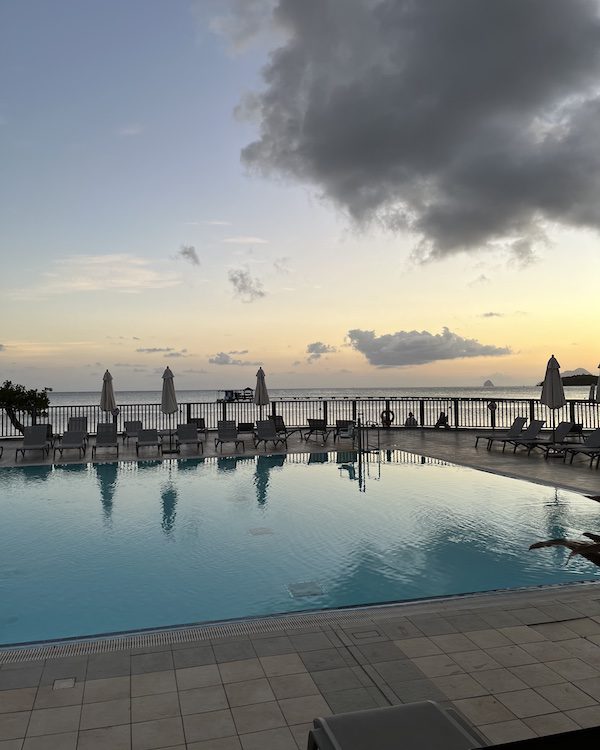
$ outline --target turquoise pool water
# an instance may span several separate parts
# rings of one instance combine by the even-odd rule
[[[0,644],[42,640],[309,609],[326,608],[591,579],[598,575],[598,569],[579,557],[566,564],[566,553],[559,549],[528,552],[529,544],[539,539],[577,535],[584,530],[600,532],[599,504],[583,496],[450,465],[430,462],[408,454],[383,454],[360,475],[351,453],[313,456],[268,456],[258,457],[1,469],[0,482]]]

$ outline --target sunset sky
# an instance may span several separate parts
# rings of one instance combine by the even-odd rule
[[[166,364],[174,371],[178,388],[221,388],[251,385],[260,362],[272,387],[478,385],[490,377],[497,385],[532,384],[543,378],[546,361],[553,352],[563,368],[596,370],[600,357],[599,251],[600,205],[600,19],[595,0],[296,0],[23,0],[0,5],[0,379],[59,390],[95,390],[106,367],[113,373],[116,389],[159,389]]]

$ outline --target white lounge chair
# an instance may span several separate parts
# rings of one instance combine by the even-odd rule
[[[476,440],[475,447],[477,447],[480,439],[486,440],[488,441],[487,450],[491,450],[491,444],[494,440],[519,436],[522,432],[526,421],[526,417],[516,417],[511,426],[506,430],[495,432],[487,432],[476,435]]]
[[[98,423],[97,428],[96,440],[94,445],[92,448],[92,458],[94,458],[98,448],[116,448],[117,458],[119,450],[116,424],[110,423]]]

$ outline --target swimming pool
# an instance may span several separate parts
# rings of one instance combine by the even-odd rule
[[[383,453],[360,473],[351,453],[182,460],[8,468],[0,470],[0,644],[52,639],[310,609],[328,608],[591,579],[598,575],[598,569],[579,557],[566,564],[564,549],[528,552],[529,543],[541,539],[598,530],[599,505],[584,496],[396,452]]]

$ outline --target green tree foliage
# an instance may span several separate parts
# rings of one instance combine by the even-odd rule
[[[48,393],[53,389],[45,388],[40,390],[34,389],[28,389],[21,385],[13,383],[7,379],[0,388],[0,407],[5,410],[13,426],[21,432],[24,432],[24,426],[19,418],[20,414],[27,413],[31,418],[34,424],[37,418],[45,412],[49,405],[49,398]]]

